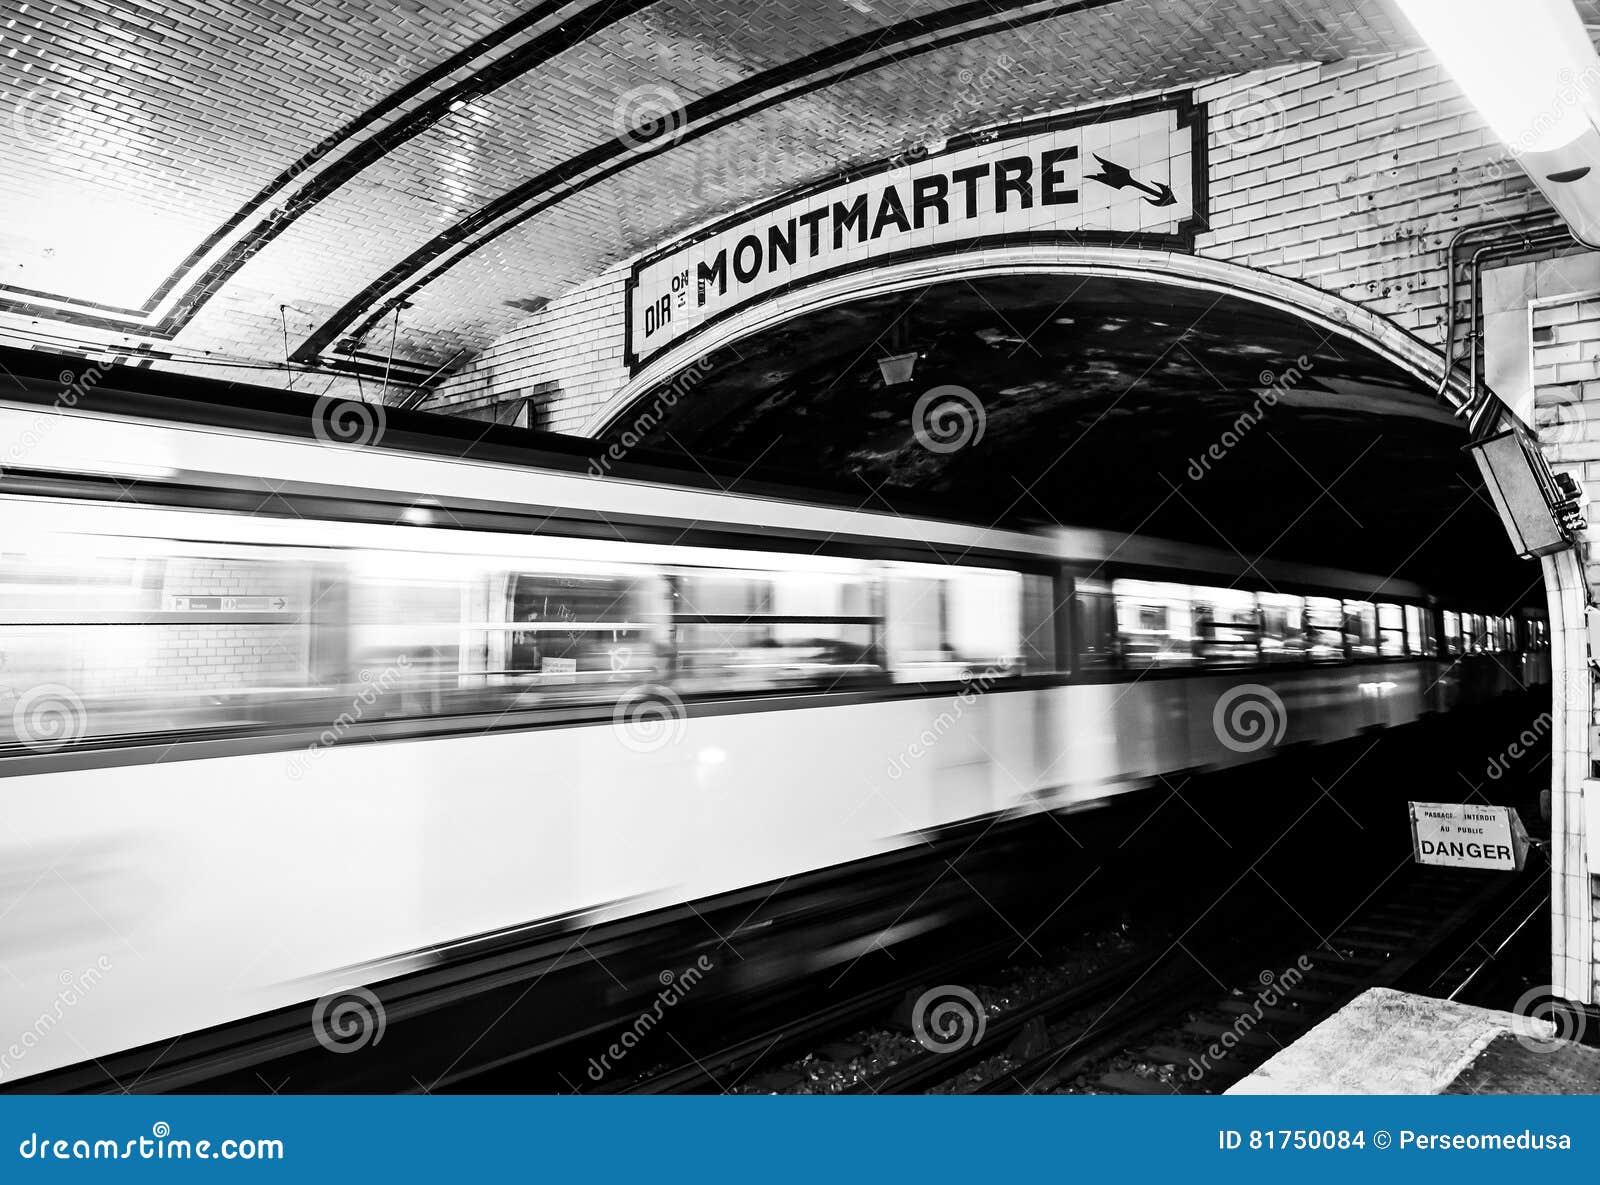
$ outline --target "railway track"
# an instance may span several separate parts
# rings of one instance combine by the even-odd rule
[[[1218,1093],[1369,987],[1390,985],[1443,996],[1471,982],[1517,929],[1538,919],[1543,880],[1535,873],[1493,875],[1412,865],[1342,921],[1313,951],[1284,947],[1281,917],[1264,916],[1242,929],[1221,917],[1107,964],[1084,977],[985,1019],[982,1041],[949,1049],[917,1051],[842,1088],[852,1094],[1085,1092],[1133,1094]],[[705,1054],[691,1054],[646,1076],[607,1088],[611,1094],[719,1092],[810,1051],[846,1044],[845,1036],[874,1023],[929,983],[960,980],[1002,961],[1012,944],[997,942]],[[1277,969],[1261,967],[1267,950]]]
[[[1363,991],[1373,986],[1427,988],[1439,993],[1493,955],[1502,925],[1526,925],[1531,915],[1527,874],[1498,876],[1416,867],[1396,884],[1337,928],[1315,952],[1280,958],[1283,969],[1251,972],[1242,961],[1219,971],[1237,987],[1171,995],[1154,983],[1126,993],[1089,1024],[1055,1033],[1051,1046],[970,1088],[973,1093],[1034,1093],[1056,1091],[1126,1094],[1219,1093]]]
[[[729,1045],[708,1055],[688,1055],[675,1065],[597,1093],[640,1095],[687,1093],[721,1093],[758,1070],[796,1052],[822,1045],[838,1035],[881,1015],[910,990],[911,985],[932,975],[958,976],[976,967],[1004,958],[1015,942],[998,941],[932,969],[921,971],[915,979],[900,979]]]
[[[1535,923],[1543,879],[1536,873],[1490,874],[1407,865],[1380,883],[1382,868],[1346,883],[1316,857],[1321,846],[1310,842],[1303,856],[1287,859],[1266,891],[1240,892],[1193,915],[1182,894],[1157,893],[1161,913],[1141,914],[1141,945],[1031,979],[1019,972],[1011,939],[998,940],[878,981],[847,998],[826,1000],[813,1009],[776,1005],[729,1042],[676,1040],[644,1074],[597,1088],[604,1093],[785,1092],[856,1093],[1214,1093],[1225,1089],[1370,986],[1394,986],[1443,997],[1471,983],[1516,929]],[[985,1004],[962,988],[981,1014],[976,1043],[928,1041],[907,1019],[934,984],[977,986]]]

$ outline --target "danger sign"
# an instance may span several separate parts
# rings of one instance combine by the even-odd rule
[[[1414,858],[1420,864],[1492,870],[1517,871],[1523,868],[1530,843],[1516,810],[1510,807],[1462,804],[1411,802],[1410,809]]]

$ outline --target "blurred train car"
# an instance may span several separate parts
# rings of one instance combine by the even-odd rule
[[[1401,581],[1085,530],[1012,531],[418,451],[390,440],[344,449],[315,438],[148,420],[100,399],[95,413],[0,404],[0,440],[32,442],[0,478],[0,766],[6,803],[0,835],[0,1033],[31,1035],[0,1055],[0,1084],[314,1000],[333,990],[468,960],[523,933],[580,933],[679,903],[709,905],[732,893],[887,856],[957,823],[1047,811],[1083,811],[1172,773],[1261,760],[1279,745],[1331,742],[1548,679],[1548,643],[1537,615],[1488,615]]]

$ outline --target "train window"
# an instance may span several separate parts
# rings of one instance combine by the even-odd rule
[[[326,660],[322,673],[333,687],[379,682],[386,690],[368,705],[363,718],[430,715],[461,707],[455,694],[465,685],[481,691],[488,681],[490,651],[504,654],[505,637],[490,629],[487,598],[472,599],[471,592],[488,583],[482,570],[418,563],[415,554],[367,552],[352,554],[332,579],[339,598],[338,611],[321,614],[313,624],[316,635],[331,635],[322,642]],[[485,628],[469,633],[461,627],[467,621]],[[330,603],[318,600],[319,611]]]
[[[1039,574],[1023,574],[1022,581],[1021,637],[1019,650],[1022,669],[1028,673],[1047,673],[1055,671],[1057,666],[1056,633],[1056,580],[1050,576]]]
[[[1414,655],[1422,655],[1426,653],[1426,642],[1422,628],[1423,614],[1419,606],[1407,604],[1403,609],[1406,638],[1409,651]]]
[[[1116,602],[1120,649],[1124,662],[1133,669],[1192,665],[1195,658],[1191,590],[1188,585],[1117,578],[1112,585]]]
[[[48,750],[83,738],[261,724],[286,714],[307,724],[332,718],[315,700],[310,668],[313,566],[305,556],[262,548],[58,535],[0,557],[0,697],[9,707],[0,714],[0,741],[20,740]]]
[[[508,615],[504,629],[486,622],[482,668],[489,684],[506,681],[560,695],[577,694],[576,689],[606,683],[651,681],[663,674],[666,637],[666,585],[657,574],[620,572],[588,574],[515,573],[508,578]],[[469,640],[478,638],[476,631],[465,631]]]
[[[1297,661],[1305,658],[1310,651],[1305,624],[1306,604],[1304,599],[1297,596],[1274,593],[1263,593],[1258,596],[1261,618],[1261,658],[1267,662]]]
[[[1194,650],[1199,661],[1207,665],[1247,665],[1259,661],[1260,622],[1254,593],[1237,589],[1197,587],[1191,589]]]
[[[1346,655],[1343,610],[1339,600],[1325,597],[1307,597],[1306,602],[1306,624],[1310,658],[1316,662],[1342,661]]]
[[[1462,621],[1462,615],[1456,611],[1445,610],[1442,614],[1445,653],[1449,656],[1460,656],[1464,651],[1464,641]]]
[[[1484,618],[1482,614],[1466,613],[1462,615],[1463,650],[1469,654],[1482,652],[1485,648],[1484,633]]]
[[[804,571],[761,572],[685,569],[673,578],[671,618],[676,640],[676,679],[686,690],[716,689],[741,690],[790,686],[879,671],[876,643],[880,620],[873,610],[873,586],[867,575]]]
[[[955,679],[965,674],[1014,675],[1022,669],[1026,647],[1038,647],[1037,660],[1053,667],[1053,634],[1049,615],[1029,625],[1030,641],[1024,645],[1025,584],[1021,573],[993,569],[899,565],[889,568],[886,587],[885,627],[890,666],[895,678],[910,681]],[[1030,602],[1035,612],[1054,595],[1047,589]]]
[[[1345,600],[1343,604],[1343,618],[1347,649],[1351,657],[1356,658],[1375,656],[1378,652],[1376,606],[1370,601]]]
[[[1100,669],[1118,665],[1116,601],[1109,582],[1093,578],[1077,578],[1074,583],[1074,632],[1078,663],[1085,668]]]
[[[0,744],[34,744],[29,721],[70,733],[44,749],[103,737],[274,728],[338,738],[362,721],[511,711],[572,702],[607,703],[640,683],[667,683],[686,693],[804,686],[829,688],[853,676],[879,677],[891,653],[909,678],[1048,671],[1055,666],[1055,581],[1047,575],[984,568],[767,557],[724,567],[694,561],[723,553],[555,539],[483,536],[484,553],[463,549],[461,538],[425,529],[391,533],[405,549],[347,545],[348,525],[300,522],[261,529],[259,544],[101,535],[12,532],[0,549],[0,701]],[[171,512],[179,531],[202,534],[187,512]]]
[[[1387,658],[1405,656],[1406,650],[1404,613],[1400,605],[1392,603],[1380,603],[1377,608],[1378,641],[1379,653]]]
[[[947,579],[948,599],[947,640],[957,660],[973,668],[989,668],[1000,674],[1016,673],[1019,656],[1022,604],[1021,573],[973,568],[958,570]]]

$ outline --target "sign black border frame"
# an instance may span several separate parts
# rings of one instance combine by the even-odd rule
[[[1191,212],[1173,232],[1047,231],[978,235],[930,246],[910,247],[873,259],[837,265],[791,281],[718,312],[648,358],[641,359],[631,347],[634,324],[633,298],[642,271],[660,260],[743,223],[757,221],[766,213],[814,194],[907,166],[905,157],[892,157],[831,175],[739,211],[642,256],[631,265],[624,289],[624,361],[631,378],[662,353],[688,342],[727,317],[811,284],[883,265],[1004,246],[1051,243],[1171,250],[1193,253],[1197,233],[1209,225],[1207,114],[1204,104],[1196,103],[1190,90],[1037,118],[951,137],[940,151],[915,158],[917,164],[975,147],[1046,132],[1079,127],[1166,110],[1177,112],[1176,127],[1189,129],[1191,138]]]

